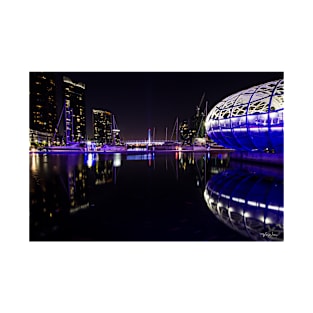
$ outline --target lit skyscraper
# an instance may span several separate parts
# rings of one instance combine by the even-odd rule
[[[32,131],[44,132],[53,135],[56,125],[56,117],[57,113],[56,106],[56,88],[55,75],[54,73],[34,72],[30,72],[30,122],[29,126]]]
[[[104,144],[110,144],[113,142],[112,127],[112,119],[113,117],[111,112],[106,111],[97,109],[93,109],[93,121],[94,139],[97,143]]]
[[[85,84],[80,82],[76,83],[69,78],[64,76],[63,79],[63,99],[65,107],[66,113],[66,119],[70,119],[66,121],[66,137],[71,141],[80,141],[86,139],[86,118],[85,95]],[[71,127],[68,126],[71,125]]]
[[[189,121],[185,120],[180,124],[180,136],[183,142],[183,144],[189,144],[189,146],[192,142],[192,135],[193,135],[192,131],[189,127],[188,122]]]

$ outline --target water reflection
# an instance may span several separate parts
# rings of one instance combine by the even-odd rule
[[[229,154],[187,153],[182,152],[166,153],[137,153],[127,154],[116,153],[112,154],[99,154],[95,153],[77,154],[36,154],[30,155],[30,240],[237,240],[247,240],[234,231],[230,230],[216,219],[207,208],[203,198],[203,192],[207,181],[219,173],[228,169],[230,165]]]
[[[267,171],[266,175],[256,170],[252,172],[250,167],[250,171],[243,169],[234,169],[226,170],[215,175],[208,181],[204,193],[205,200],[211,212],[221,221],[231,228],[243,235],[255,240],[267,240],[278,241],[283,240],[283,180],[282,176],[269,176]]]
[[[84,209],[89,207],[87,182],[87,169],[82,164],[80,155],[58,155],[51,158],[46,155],[37,155],[32,156],[30,160],[31,175],[30,178],[30,235],[39,238],[57,230],[67,221],[69,214],[79,210]]]

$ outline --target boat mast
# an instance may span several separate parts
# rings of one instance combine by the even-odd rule
[[[197,133],[196,137],[198,138],[199,137],[199,133],[201,129],[203,120],[203,118],[206,118],[207,112],[206,114],[207,110],[207,102],[206,100],[206,105],[204,113],[205,115],[204,117],[202,113],[202,115],[201,118],[197,132]],[[197,110],[199,110],[200,112],[201,106],[205,96],[205,92],[204,92],[200,101],[200,103],[198,107],[197,106]]]
[[[175,122],[171,137],[171,140],[173,140],[174,133],[176,130],[176,141],[178,141],[178,116]]]

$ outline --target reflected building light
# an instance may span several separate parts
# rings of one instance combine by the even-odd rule
[[[248,212],[244,212],[243,216],[246,218],[252,217],[250,216],[252,215]]]
[[[268,205],[268,209],[276,210],[276,211],[284,209],[281,207],[272,205]]]
[[[208,192],[206,189],[204,192],[204,197],[206,202],[207,202],[211,199],[210,198],[208,194]]]
[[[81,210],[86,209],[89,207],[89,201],[88,203],[75,207],[70,209],[70,214],[72,214],[76,212]]]
[[[113,167],[120,167],[121,165],[121,153],[115,153],[113,156]]]
[[[233,197],[232,196],[232,200],[236,202],[243,203],[245,203],[245,200],[241,198]]]
[[[272,224],[273,222],[273,220],[271,218],[267,217],[265,219],[265,223],[268,224]]]
[[[126,156],[126,160],[133,160],[131,161],[138,160],[154,160],[155,156],[155,154],[154,154],[148,153],[150,154],[142,154],[128,155]]]
[[[87,162],[88,169],[89,167],[90,169],[93,165],[93,156],[90,152],[88,155]]]
[[[253,206],[258,206],[258,203],[254,201],[248,201],[247,204]]]
[[[37,171],[37,170],[39,167],[39,155],[36,153],[32,153],[32,162],[31,169],[33,172]]]

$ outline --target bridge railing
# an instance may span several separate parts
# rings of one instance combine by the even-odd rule
[[[158,140],[150,141],[150,142],[147,140],[127,140],[126,142],[125,140],[125,145],[160,145],[164,144],[164,140]]]

